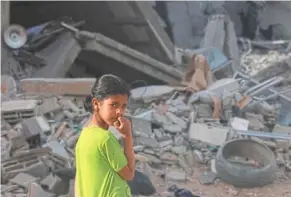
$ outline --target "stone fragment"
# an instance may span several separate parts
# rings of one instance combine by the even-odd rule
[[[173,144],[173,140],[169,139],[170,140],[167,140],[159,142],[159,147],[162,148]]]
[[[161,129],[153,129],[153,131],[157,139],[158,140],[159,140],[163,139],[164,133],[165,132]]]
[[[167,181],[186,181],[186,172],[177,170],[171,170],[173,169],[169,170],[170,171],[166,172],[166,177],[165,177]]]
[[[140,152],[144,150],[145,148],[145,146],[141,145],[136,145],[138,146],[134,146],[133,148],[135,152]]]
[[[146,147],[153,148],[159,147],[158,141],[155,139],[154,139],[147,137],[136,137],[135,140],[135,144],[138,145],[142,145]]]
[[[51,141],[46,144],[42,146],[44,147],[48,147],[52,149],[52,152],[66,159],[70,160],[70,158],[71,158],[66,150],[63,145],[61,145],[58,141],[54,140]]]
[[[27,197],[56,197],[56,195],[45,191],[38,183],[31,183],[28,188],[28,190]]]
[[[65,194],[67,194],[69,190],[69,184],[65,184],[67,183],[59,177],[55,175],[55,176],[51,173],[41,181],[40,184],[47,187],[49,190],[49,191],[58,195]]]
[[[273,129],[273,131],[274,133],[279,132],[277,133],[282,133],[286,134],[291,135],[291,127],[289,126],[290,127],[284,126],[282,126],[278,124],[276,124]]]
[[[25,188],[28,188],[29,184],[36,181],[39,178],[37,178],[25,173],[21,173],[17,174],[13,179],[10,179],[10,182],[18,185]]]
[[[187,128],[187,123],[182,119],[178,117],[172,113],[171,112],[167,112],[167,114],[166,114],[169,119],[175,124],[179,125],[183,130]]]
[[[228,128],[222,127],[213,127],[205,124],[197,123],[193,123],[190,125],[189,132],[189,139],[192,140],[198,140],[211,144],[211,145],[220,146],[226,141],[228,132]]]
[[[181,135],[175,135],[174,140],[174,142],[175,146],[179,146],[183,145],[184,141],[184,137]]]
[[[172,152],[178,155],[183,154],[187,151],[187,147],[182,145],[183,146],[176,146],[171,148],[171,152]]]
[[[216,174],[212,172],[204,172],[204,173],[200,175],[200,183],[204,185],[214,184],[212,183],[214,183],[216,178]]]
[[[176,133],[180,133],[184,130],[178,125],[176,124],[173,124],[169,125],[164,125],[163,127],[165,131],[175,134]]]
[[[41,115],[45,115],[49,113],[53,113],[57,112],[61,110],[61,107],[58,102],[57,98],[53,97],[53,98],[44,99],[42,103],[38,106],[38,113]]]
[[[150,162],[158,164],[162,163],[161,162],[161,160],[156,157],[156,156],[144,153],[139,153],[139,154],[148,158]]]

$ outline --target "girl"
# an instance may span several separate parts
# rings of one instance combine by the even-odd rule
[[[76,146],[76,167],[75,190],[75,197],[131,197],[130,187],[127,184],[127,180],[132,180],[134,176],[135,166],[134,161],[133,142],[131,134],[131,125],[129,120],[123,117],[130,93],[128,85],[119,77],[112,75],[104,75],[97,80],[92,89],[91,97],[92,117],[87,126],[83,129]],[[124,142],[124,153],[122,150],[116,138],[108,129],[112,125],[119,131]]]

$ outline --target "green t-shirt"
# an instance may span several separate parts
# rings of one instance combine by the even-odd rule
[[[88,127],[83,129],[76,146],[76,179],[77,183],[78,197],[131,197],[130,189],[126,181],[119,176],[118,172],[127,165],[127,160],[116,137],[109,131],[96,127]]]

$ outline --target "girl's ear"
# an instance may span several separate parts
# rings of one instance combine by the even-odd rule
[[[99,103],[98,99],[94,98],[93,97],[92,102],[93,111],[98,111],[99,109]]]

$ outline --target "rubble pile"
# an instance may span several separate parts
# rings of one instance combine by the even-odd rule
[[[247,75],[253,76],[266,69],[270,67],[273,67],[280,66],[280,64],[285,63],[285,61],[291,58],[291,53],[284,53],[277,51],[271,50],[265,53],[263,53],[258,51],[253,53],[248,54],[243,60],[242,68]]]
[[[73,184],[64,178],[53,174],[54,170],[74,166],[74,149],[80,130],[80,126],[86,122],[90,114],[84,111],[84,109],[70,100],[66,99],[52,98],[37,100],[17,100],[7,101],[2,103],[1,148],[1,173],[1,192],[3,196],[58,196],[67,195],[69,189]]]
[[[75,146],[83,127],[91,117],[91,113],[86,111],[83,105],[84,96],[88,94],[96,79],[90,78],[64,78],[82,48],[100,53],[118,61],[124,65],[168,84],[180,84],[176,85],[156,85],[140,87],[131,90],[131,95],[125,116],[131,120],[135,155],[138,169],[150,176],[158,176],[166,182],[190,182],[196,168],[205,170],[200,177],[200,184],[213,184],[218,179],[224,179],[218,176],[220,168],[216,168],[218,162],[225,163],[238,182],[248,182],[234,170],[244,169],[250,177],[256,178],[266,177],[270,178],[276,168],[276,181],[284,181],[291,178],[291,105],[290,89],[285,88],[287,83],[291,84],[290,53],[272,50],[267,53],[257,52],[245,44],[254,45],[253,41],[241,40],[245,53],[240,57],[238,44],[233,24],[229,17],[221,15],[211,17],[205,31],[205,36],[201,46],[202,50],[183,49],[179,58],[187,57],[189,61],[188,71],[183,71],[175,65],[167,65],[96,32],[80,31],[73,24],[58,23],[58,27],[70,37],[69,45],[77,47],[72,57],[66,49],[64,54],[70,61],[60,56],[50,59],[59,63],[50,63],[55,69],[38,65],[42,68],[32,76],[40,78],[13,77],[2,80],[1,91],[4,96],[1,101],[1,194],[5,197],[74,197],[74,175],[64,176],[56,171],[67,168],[72,174],[75,166]],[[248,150],[254,149],[261,153],[259,147],[264,147],[266,151],[255,158],[245,158],[241,146],[233,146],[242,155],[231,155],[230,151],[223,149],[226,143],[240,138],[247,138],[259,146],[248,147]],[[255,176],[255,171],[263,174],[266,169],[272,171],[269,176]],[[122,142],[120,135],[114,127],[109,127],[110,131]],[[23,61],[33,57],[23,50],[21,56]],[[229,154],[223,162],[219,161],[224,153]],[[76,40],[86,43],[81,48]],[[264,168],[269,161],[274,167]],[[49,71],[54,70],[55,75],[51,76]],[[173,191],[182,191],[173,186]],[[53,53],[64,50],[60,48]]]
[[[206,174],[201,175],[201,184],[207,184],[215,180],[215,157],[217,149],[228,140],[239,136],[232,130],[245,131],[250,130],[261,132],[270,131],[274,139],[279,132],[291,135],[290,127],[284,127],[276,124],[276,111],[270,112],[270,106],[265,109],[260,104],[259,111],[252,107],[252,111],[242,112],[236,107],[237,99],[242,97],[241,92],[244,84],[239,80],[230,78],[216,81],[205,90],[193,93],[188,98],[179,87],[163,86],[150,86],[133,89],[126,116],[130,118],[132,123],[132,132],[134,139],[134,150],[136,154],[136,160],[140,162],[138,168],[144,167],[146,163],[151,174],[163,176],[166,181],[185,181],[190,179],[195,167],[200,166],[205,166],[207,170]],[[57,169],[74,167],[74,148],[83,125],[90,119],[90,113],[85,111],[81,99],[58,96],[46,98],[27,98],[19,97],[15,100],[11,100],[2,102],[1,154],[2,160],[1,171],[2,191],[3,196],[31,196],[38,192],[37,196],[60,196],[68,194],[72,182],[63,177],[59,177],[53,173]],[[290,140],[283,138],[271,141],[252,137],[265,144],[273,150],[277,157],[277,162],[281,173],[280,178],[286,178],[291,175]],[[212,97],[216,97],[221,103],[218,119],[214,113],[214,103]],[[120,139],[118,132],[110,127],[111,131]],[[208,181],[209,176],[214,178]]]

